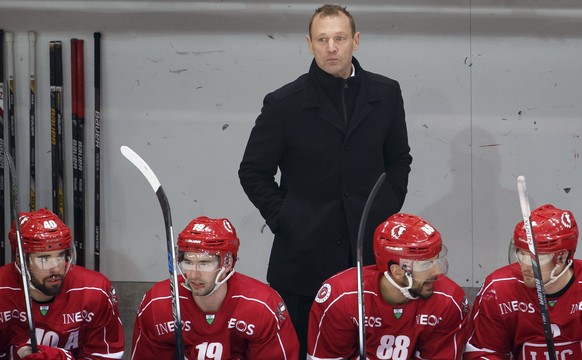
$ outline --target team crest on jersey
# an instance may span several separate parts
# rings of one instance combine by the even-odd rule
[[[548,302],[549,306],[553,308],[557,302],[557,300],[548,300]]]
[[[284,321],[286,318],[285,314],[286,308],[284,302],[280,302],[277,306],[277,316],[280,322]]]
[[[40,311],[43,316],[47,316],[45,315],[47,314],[49,310],[49,306],[47,305],[41,305],[40,307]]]
[[[392,310],[394,311],[394,316],[395,314],[396,319],[398,319],[402,316],[403,312],[403,309],[401,308],[397,309]]]
[[[206,317],[206,321],[209,325],[212,324],[215,318],[215,315],[213,314],[207,314]]]
[[[322,303],[324,302],[330,297],[331,293],[331,285],[327,283],[325,283],[320,289],[317,294],[315,301],[318,303]]]

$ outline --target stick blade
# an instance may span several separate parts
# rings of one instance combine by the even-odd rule
[[[130,147],[123,145],[120,149],[121,153],[141,172],[148,181],[151,186],[156,194],[161,185],[160,182],[155,174],[146,162],[134,151]]]
[[[517,177],[517,186],[520,202],[523,217],[529,217],[531,213],[531,210],[528,197],[526,186],[526,181],[525,176],[521,175]]]

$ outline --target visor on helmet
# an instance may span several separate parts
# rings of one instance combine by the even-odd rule
[[[209,272],[216,271],[220,266],[221,260],[219,254],[211,254],[207,252],[182,252],[179,257],[179,265],[182,272],[190,271],[194,271]]]
[[[448,263],[447,256],[448,250],[444,243],[441,247],[441,251],[437,257],[433,259],[423,260],[418,260],[400,259],[400,266],[410,275],[414,278],[414,273],[420,273],[429,271],[434,270],[438,270],[439,275],[445,276],[448,271]]]

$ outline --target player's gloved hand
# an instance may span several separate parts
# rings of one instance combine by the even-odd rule
[[[72,355],[69,351],[59,348],[52,347],[43,345],[38,345],[38,353],[32,353],[31,345],[27,344],[22,346],[18,350],[18,356],[23,360],[70,360],[74,359]]]

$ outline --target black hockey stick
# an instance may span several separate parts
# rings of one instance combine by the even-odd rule
[[[526,181],[524,176],[519,176],[517,179],[517,185],[519,196],[525,231],[532,262],[532,267],[537,295],[539,302],[541,316],[548,353],[549,360],[556,360],[556,357],[547,301],[544,291],[544,287],[542,281],[541,269],[534,235],[530,220],[531,211],[526,188]]]
[[[51,41],[49,44],[49,58],[50,80],[50,106],[51,146],[51,187],[52,209],[54,213],[58,215],[58,211],[59,207],[58,202],[58,162],[57,139],[57,104],[56,81],[56,70],[55,47],[55,42]]]
[[[382,173],[377,180],[369,195],[364,208],[362,214],[359,226],[357,241],[357,259],[358,299],[358,318],[359,340],[359,346],[360,360],[366,360],[365,347],[365,329],[364,316],[365,312],[364,305],[363,270],[363,239],[368,215],[376,195],[385,179],[387,173]]]
[[[73,182],[74,238],[78,256],[77,260],[80,266],[85,266],[86,247],[85,244],[85,208],[84,185],[84,41],[81,39],[71,39],[71,91],[72,127],[72,148]]]
[[[19,216],[20,212],[18,194],[18,182],[15,165],[10,154],[4,151],[6,160],[7,160],[11,181],[12,214],[15,220],[16,236],[21,277],[25,300],[26,311],[28,322],[29,332],[32,350],[33,353],[38,352],[36,333],[34,326],[32,315],[30,292],[28,280],[27,276],[27,272],[22,242],[20,226],[20,220]],[[3,122],[1,125],[4,126]]]
[[[62,41],[55,41],[55,64],[56,68],[55,72],[56,94],[56,127],[57,131],[56,135],[58,172],[57,174],[58,198],[58,209],[57,214],[63,222],[66,222],[65,201],[65,171],[64,148],[64,126],[63,117],[64,113],[63,92],[63,72],[62,49]]]
[[[5,264],[6,251],[5,234],[6,234],[5,227],[5,177],[4,154],[4,93],[4,31],[0,28],[0,122],[2,126],[0,126],[0,232],[2,235],[0,238],[0,266]]]
[[[166,242],[167,248],[168,266],[170,274],[170,284],[172,300],[172,307],[174,322],[176,341],[176,359],[183,360],[184,356],[182,329],[180,310],[180,306],[178,282],[177,265],[175,247],[173,237],[171,214],[170,206],[166,195],[157,177],[146,162],[136,153],[130,148],[126,146],[121,146],[121,152],[144,176],[147,179],[157,196],[163,213],[166,231]]]
[[[14,54],[14,34],[11,32],[5,32],[5,38],[7,54],[7,64],[8,86],[7,108],[8,142],[8,148],[10,156],[14,159],[16,158],[16,137],[15,100],[15,77]],[[12,192],[10,197],[11,203],[14,201]],[[11,212],[11,220],[14,220],[13,215]]]
[[[101,33],[95,31],[94,36],[94,184],[94,212],[94,266],[96,271],[100,271],[100,192],[101,160],[100,156],[101,126],[101,44]]]
[[[30,98],[29,111],[29,137],[30,141],[29,145],[30,151],[30,157],[29,170],[30,182],[29,186],[30,190],[29,199],[29,207],[30,211],[34,211],[36,208],[36,133],[36,34],[33,30],[28,32],[29,50],[29,79],[30,93],[29,100]]]

